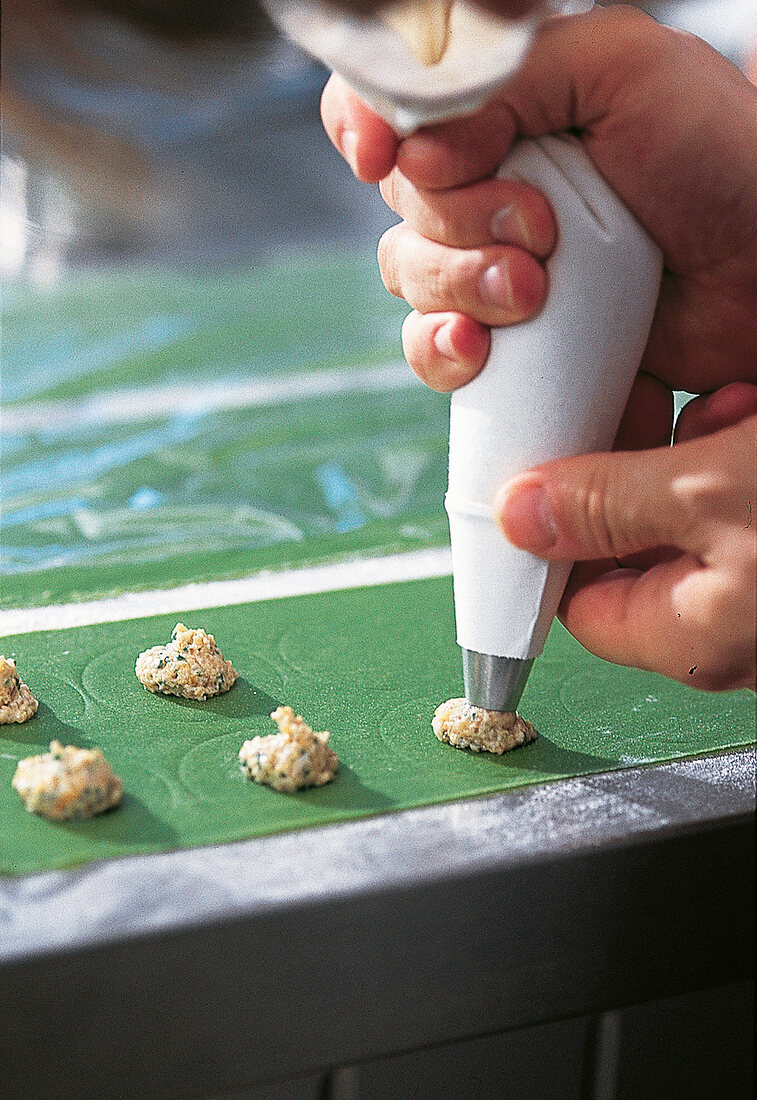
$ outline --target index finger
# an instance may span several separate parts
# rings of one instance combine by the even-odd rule
[[[356,177],[363,182],[376,183],[385,177],[395,165],[398,140],[397,136],[388,124],[366,104],[341,76],[333,74],[325,86],[321,100],[321,116],[325,130],[335,147],[346,160]]]

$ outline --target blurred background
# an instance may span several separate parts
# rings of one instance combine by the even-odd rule
[[[354,183],[320,130],[317,104],[326,73],[276,34],[260,9],[246,3],[224,23],[203,23],[186,3],[176,6],[175,20],[161,21],[145,3],[74,5],[62,0],[9,0],[3,7],[4,132],[0,254],[5,274],[47,280],[67,269],[129,262],[206,264],[241,260],[294,246],[373,241],[390,219],[374,191]]]
[[[442,502],[446,481],[449,398],[424,389],[402,360],[399,333],[407,305],[383,291],[375,258],[376,241],[393,219],[374,188],[358,184],[322,132],[317,105],[327,73],[280,37],[251,0],[3,0],[3,125],[0,248],[3,281],[2,406],[2,609],[34,607],[363,555],[447,546],[448,534]],[[648,6],[659,18],[689,27],[745,68],[755,39],[757,0],[675,0]]]
[[[374,189],[356,183],[321,131],[317,104],[326,73],[278,35],[254,0],[197,3],[166,0],[7,0],[3,5],[3,123],[0,261],[4,275],[46,281],[70,269],[129,263],[201,264],[244,261],[290,248],[352,246],[372,250],[381,231],[393,220]],[[652,0],[644,5],[657,19],[698,33],[743,68],[757,39],[757,0]]]

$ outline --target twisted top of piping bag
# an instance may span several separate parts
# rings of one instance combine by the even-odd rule
[[[534,13],[516,21],[493,15],[469,0],[421,0],[421,10],[407,19],[402,14],[413,6],[404,0],[396,12],[396,4],[388,4],[381,14],[367,17],[337,10],[329,0],[261,0],[276,24],[307,52],[344,77],[361,96],[399,132],[409,132],[419,126],[473,111],[519,66],[544,12]],[[434,20],[434,32],[427,31],[429,12]],[[401,35],[397,29],[398,22],[406,27]]]
[[[401,0],[379,10],[379,16],[385,23],[396,31],[408,46],[415,57],[425,66],[432,66],[440,63],[447,50],[451,36],[450,17],[455,0]]]

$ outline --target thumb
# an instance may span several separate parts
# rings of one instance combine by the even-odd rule
[[[598,453],[556,460],[518,476],[505,485],[495,505],[495,514],[506,537],[513,544],[546,559],[568,561],[619,558],[635,552],[663,546],[674,547],[705,558],[715,530],[724,522],[738,522],[733,486],[739,479],[737,463],[742,462],[741,480],[750,460],[738,436],[727,438],[740,429],[732,428],[674,447],[632,452]]]

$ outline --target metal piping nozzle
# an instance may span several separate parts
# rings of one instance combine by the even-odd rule
[[[523,659],[490,655],[462,648],[465,697],[470,704],[484,709],[505,712],[516,711],[535,658]]]

